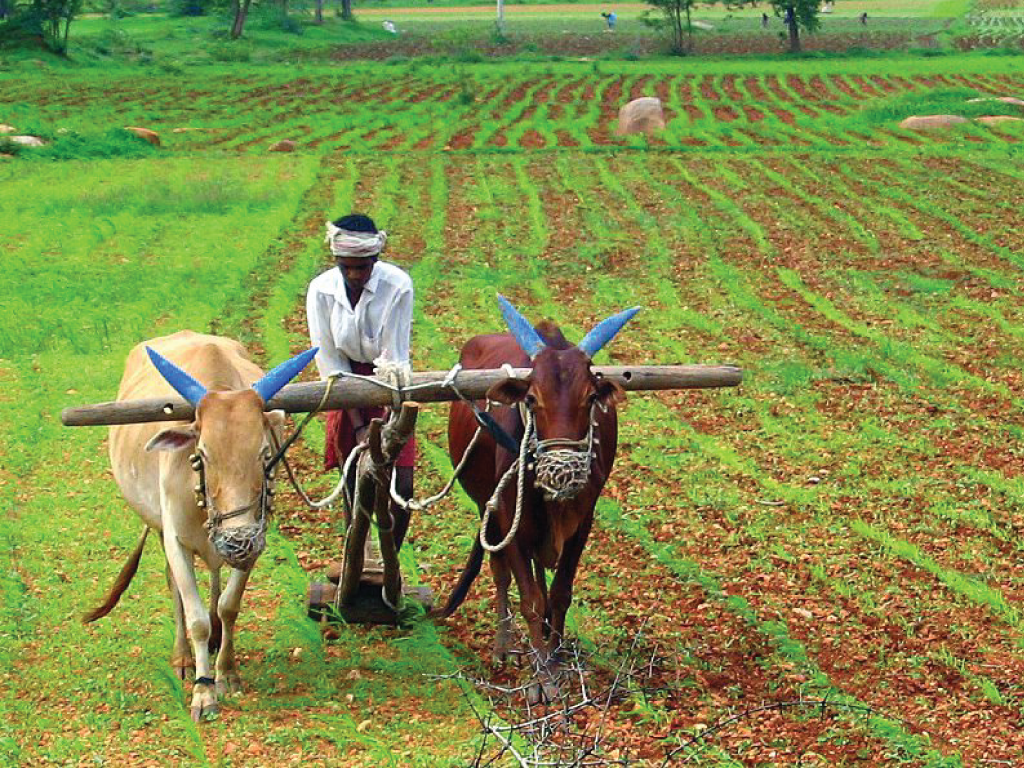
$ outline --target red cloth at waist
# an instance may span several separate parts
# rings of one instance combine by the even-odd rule
[[[342,465],[357,443],[352,422],[346,410],[327,411],[325,457],[325,469],[331,469]],[[414,435],[403,448],[396,460],[396,467],[414,467],[416,455],[416,439]],[[372,418],[386,418],[388,409],[378,406],[357,409],[367,425]],[[361,375],[373,375],[374,369],[373,364],[351,361],[352,372]]]

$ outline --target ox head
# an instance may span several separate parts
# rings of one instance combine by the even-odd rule
[[[210,391],[188,374],[147,346],[147,351],[154,365],[173,388],[195,407],[195,419],[189,426],[163,429],[146,444],[146,450],[175,451],[190,450],[192,467],[198,472],[199,483],[195,490],[198,505],[206,507],[209,537],[218,553],[233,567],[246,571],[252,567],[264,547],[272,491],[267,466],[275,451],[274,437],[281,431],[284,419],[283,411],[264,412],[265,404],[308,364],[318,350],[311,349],[276,367],[248,389],[229,391]]]
[[[569,344],[554,325],[542,324],[539,333],[504,297],[498,296],[506,325],[519,345],[532,360],[532,371],[528,379],[509,379],[493,386],[487,393],[488,399],[507,404],[522,403],[532,412],[540,449],[537,466],[538,480],[550,498],[561,500],[575,496],[583,486],[590,457],[586,459],[583,476],[544,485],[541,480],[547,459],[542,452],[547,445],[553,447],[548,453],[579,453],[592,447],[587,445],[597,410],[604,411],[624,399],[625,394],[618,384],[595,375],[590,368],[592,359],[641,308],[635,307],[619,313],[599,323],[576,345]]]

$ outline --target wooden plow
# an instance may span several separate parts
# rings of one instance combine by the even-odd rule
[[[489,388],[509,378],[528,378],[531,369],[507,367],[503,369],[438,371],[413,373],[407,386],[393,387],[367,377],[343,377],[331,386],[326,382],[287,384],[265,407],[296,413],[387,405],[393,409],[392,417],[387,423],[375,418],[368,427],[365,449],[357,456],[350,511],[346,508],[344,556],[339,573],[330,574],[328,583],[311,582],[308,598],[308,615],[319,620],[390,624],[399,623],[402,598],[414,600],[428,608],[432,598],[429,589],[403,587],[397,552],[392,532],[390,480],[395,459],[414,432],[420,403],[483,399]],[[594,375],[614,381],[628,391],[732,387],[742,382],[742,370],[731,366],[593,366]],[[97,404],[64,409],[60,418],[65,426],[91,426],[163,421],[191,421],[195,408],[177,396],[162,398]],[[363,551],[372,524],[376,528],[383,572],[366,570]]]

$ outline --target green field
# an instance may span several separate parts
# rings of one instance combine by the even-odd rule
[[[469,765],[500,752],[474,714],[492,711],[507,724],[530,717],[469,677],[514,686],[526,670],[493,668],[486,659],[494,627],[490,579],[482,575],[462,611],[445,623],[418,622],[402,630],[348,626],[328,642],[304,615],[305,588],[340,551],[338,522],[328,513],[311,513],[281,487],[275,532],[252,577],[238,624],[244,695],[226,701],[216,720],[193,726],[168,661],[174,630],[159,549],[151,542],[133,586],[111,618],[83,628],[76,617],[100,601],[140,531],[110,477],[103,430],[60,426],[62,407],[113,398],[127,351],[139,340],[186,327],[240,337],[268,365],[305,346],[304,287],[328,262],[322,241],[323,220],[350,210],[368,211],[389,234],[389,257],[410,271],[417,287],[413,367],[445,371],[468,336],[501,328],[494,292],[506,294],[532,319],[552,318],[575,340],[599,318],[638,302],[646,307],[597,360],[625,364],[736,363],[746,370],[735,391],[632,394],[621,412],[620,451],[577,582],[570,629],[588,663],[587,690],[616,694],[576,714],[566,735],[543,742],[548,757],[580,735],[606,759],[712,765],[1014,765],[1024,760],[1022,614],[1024,292],[1018,275],[1024,266],[1024,132],[1010,123],[919,135],[897,127],[902,117],[929,112],[1024,114],[1001,103],[968,104],[969,97],[1024,95],[1021,56],[951,56],[808,60],[343,64],[181,63],[180,70],[48,64],[47,72],[0,72],[0,121],[51,140],[49,147],[0,160],[0,381],[0,763],[14,765]],[[405,577],[447,595],[476,535],[476,514],[461,495],[414,519]],[[448,476],[444,406],[429,406],[421,418],[418,494],[434,493]],[[661,96],[669,126],[653,138],[616,136],[616,111],[630,96]],[[318,429],[294,455],[304,477],[320,492],[333,483],[318,472]],[[159,150],[122,135],[127,124],[158,130]],[[287,137],[299,144],[294,154],[268,154],[269,144]]]

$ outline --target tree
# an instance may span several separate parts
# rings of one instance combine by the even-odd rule
[[[352,10],[352,5],[351,0],[341,0],[341,18],[346,21],[354,21],[354,16]]]
[[[671,52],[675,55],[685,55],[691,52],[693,47],[692,35],[693,31],[691,16],[692,9],[696,4],[696,0],[645,0],[651,8],[643,17],[643,22],[648,25],[659,28],[667,27],[670,31],[672,39],[671,46]],[[686,37],[684,45],[684,30]]]
[[[63,54],[67,52],[70,27],[72,22],[81,9],[82,0],[32,0],[19,6],[11,0],[0,0],[3,5],[3,14],[0,19],[6,19],[0,27],[0,37],[23,44],[41,44],[56,53]]]
[[[234,19],[230,35],[231,39],[238,39],[243,34],[244,26],[251,4],[251,0],[233,0],[234,15]]]
[[[820,24],[819,16],[821,7],[821,0],[769,0],[776,15],[782,18],[788,30],[789,48],[789,53],[799,53],[802,49],[800,35],[800,31],[813,32],[819,28]]]

